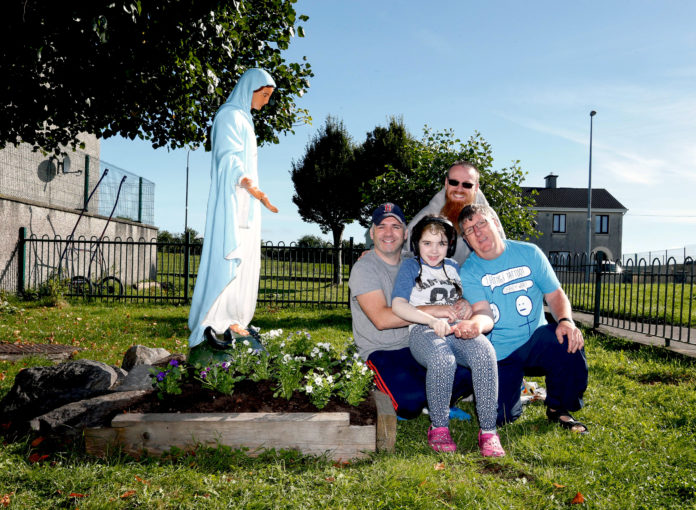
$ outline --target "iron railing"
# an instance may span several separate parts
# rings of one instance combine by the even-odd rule
[[[602,259],[601,251],[597,258],[589,261],[585,254],[568,256],[555,256],[551,258],[552,265],[574,309],[593,315],[594,328],[603,325],[662,338],[668,347],[672,341],[692,344],[696,342],[696,317],[694,313],[694,260],[688,257],[679,262],[673,256],[663,262],[657,257],[651,260],[643,258],[626,259],[625,264]]]
[[[189,303],[193,292],[201,253],[201,242],[169,242],[98,239],[25,238],[22,229],[16,251],[18,292],[22,294],[39,294],[55,291],[56,284],[66,296],[115,301]],[[593,314],[594,326],[604,325],[663,338],[667,346],[671,341],[696,344],[696,317],[694,313],[694,259],[688,257],[679,262],[675,259],[628,259],[625,264],[604,260],[600,253],[597,259],[588,260],[586,255],[554,256],[550,260],[574,310]],[[338,250],[332,247],[315,248],[295,245],[262,245],[258,303],[274,306],[317,305],[349,306],[348,278],[353,265],[363,250],[354,248],[352,242]],[[341,270],[336,270],[339,253],[342,261]]]
[[[142,302],[166,302],[189,303],[194,290],[202,244],[196,241],[163,242],[103,237],[101,241],[97,237],[75,239],[24,237],[24,229],[20,229],[20,236],[17,248],[18,293],[34,297],[59,291],[67,297]],[[332,247],[314,248],[294,245],[272,245],[268,243],[261,246],[261,265],[258,302],[275,306],[314,305],[349,306],[348,279],[352,266],[362,251],[353,247],[352,240],[347,246],[337,250]],[[339,253],[342,261],[340,272],[336,269]],[[340,278],[340,284],[335,283],[336,278]]]

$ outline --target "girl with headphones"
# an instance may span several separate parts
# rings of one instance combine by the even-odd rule
[[[411,251],[415,254],[414,258],[404,260],[397,275],[392,295],[392,311],[401,318],[412,323],[409,327],[409,346],[414,358],[427,369],[426,392],[431,423],[427,436],[429,445],[436,451],[452,452],[457,449],[449,431],[449,409],[456,364],[471,368],[477,414],[481,428],[478,441],[481,454],[486,457],[505,455],[496,430],[498,378],[496,356],[492,345],[484,335],[469,339],[457,338],[452,332],[451,324],[456,323],[458,319],[453,306],[462,296],[461,283],[458,264],[450,258],[454,253],[457,234],[451,222],[443,217],[428,215],[417,223],[411,234]]]

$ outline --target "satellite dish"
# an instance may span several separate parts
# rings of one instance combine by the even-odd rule
[[[71,161],[68,155],[66,154],[63,159],[63,161],[58,163],[58,165],[61,170],[63,174],[81,174],[83,170],[76,170],[71,172],[70,170],[71,166]]]

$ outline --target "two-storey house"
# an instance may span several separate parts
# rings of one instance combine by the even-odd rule
[[[588,192],[587,188],[565,188],[557,186],[557,175],[549,174],[545,179],[545,187],[523,187],[523,192],[531,195],[534,189],[538,194],[534,196],[537,228],[543,234],[532,242],[540,247],[547,256],[583,253],[587,252],[587,220]],[[591,248],[593,254],[601,250],[609,260],[620,260],[622,253],[622,221],[627,209],[605,189],[593,189],[591,206],[592,234]]]

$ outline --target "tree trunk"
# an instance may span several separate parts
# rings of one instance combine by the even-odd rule
[[[332,280],[334,285],[340,285],[342,281],[342,234],[344,230],[344,225],[338,225],[332,229],[334,250],[333,263],[333,276]]]

